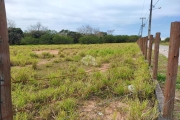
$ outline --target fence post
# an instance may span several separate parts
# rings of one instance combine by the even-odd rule
[[[7,23],[6,19],[5,4],[4,0],[0,0],[0,84],[1,82],[0,87],[0,119],[7,120],[11,120],[13,119],[12,108],[11,92],[11,88],[10,71],[10,62],[9,47],[8,38]]]
[[[142,41],[142,52],[144,57],[145,54],[144,49],[145,45],[145,41],[143,40],[145,40],[143,36]]]
[[[139,41],[140,47],[141,53],[142,51],[142,39],[141,37]]]
[[[165,98],[163,112],[163,117],[167,119],[168,120],[172,120],[173,118],[174,101],[175,95],[176,80],[177,76],[178,64],[179,53],[180,37],[180,22],[172,22],[171,24],[170,41],[169,46],[168,63],[166,76],[165,93]]]
[[[160,33],[158,33],[160,32],[156,33],[155,43],[154,50],[154,58],[153,71],[153,79],[157,79],[158,65],[158,61],[159,49],[160,37]]]
[[[148,40],[147,42],[148,38],[149,37],[145,37],[144,39],[145,45],[144,49],[146,50],[144,50],[145,54],[145,59],[147,59],[147,44]]]
[[[150,35],[149,45],[148,56],[148,60],[149,66],[151,66],[151,62],[152,50],[153,37],[153,35]]]

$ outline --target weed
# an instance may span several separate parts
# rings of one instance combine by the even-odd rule
[[[37,63],[39,62],[35,61],[32,63],[32,69],[36,70],[37,68]]]
[[[54,55],[49,53],[50,52],[44,52],[41,54],[41,58],[51,58],[56,57]]]
[[[73,59],[69,57],[67,57],[66,56],[65,61],[73,61]]]
[[[38,58],[39,56],[35,53],[30,53],[30,57],[34,58]]]
[[[158,74],[157,80],[161,82],[165,82],[166,78],[166,76],[165,75],[160,73],[161,74]]]

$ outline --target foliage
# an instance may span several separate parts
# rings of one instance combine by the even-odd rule
[[[72,44],[73,42],[73,38],[71,37],[65,36],[61,36],[56,34],[56,36],[55,34],[52,40],[52,43],[55,44]]]
[[[92,44],[103,43],[102,39],[98,38],[100,37],[94,36],[90,35],[92,36],[84,36],[79,39],[79,43],[84,44]]]
[[[83,35],[95,35],[100,32],[98,28],[94,28],[89,25],[84,25],[86,26],[82,26],[77,29],[77,31]]]
[[[33,45],[38,44],[40,43],[39,40],[40,39],[34,38],[30,36],[31,37],[25,37],[21,40],[21,44],[24,45],[28,45],[35,44]]]
[[[104,37],[103,40],[105,43],[115,43],[116,41],[116,37],[115,37],[112,35],[108,35]]]
[[[169,42],[170,38],[168,37],[166,38],[165,38],[164,42]]]
[[[21,29],[22,28],[8,28],[9,44],[12,45],[16,45],[20,44],[22,38],[24,37],[23,32]]]

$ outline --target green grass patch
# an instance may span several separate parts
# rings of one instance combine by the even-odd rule
[[[112,44],[78,45],[59,45],[17,46],[10,46],[11,56],[11,63],[17,56],[21,56],[18,61],[31,59],[37,61],[30,63],[31,66],[24,65],[22,68],[21,63],[11,68],[12,77],[15,78],[11,81],[20,83],[12,83],[12,96],[14,109],[19,110],[24,110],[25,112],[16,113],[13,119],[55,119],[62,120],[67,119],[73,120],[80,119],[80,111],[82,108],[82,103],[92,99],[98,102],[102,102],[99,100],[109,100],[121,97],[126,100],[123,103],[129,105],[128,109],[122,109],[122,113],[125,113],[126,117],[130,119],[153,119],[157,117],[158,113],[156,110],[157,106],[154,94],[155,85],[152,83],[147,63],[144,60],[136,43],[129,43],[125,44]],[[85,56],[91,56],[96,64],[88,65],[83,63],[82,60]],[[58,50],[58,55],[49,54],[48,50]],[[40,54],[33,53],[33,51],[42,51],[44,50],[48,52]],[[128,85],[132,85],[133,89],[129,90]],[[117,115],[113,114],[112,119],[116,116]],[[26,54],[28,50],[30,54]],[[105,106],[109,106],[108,102]],[[90,62],[91,58],[87,61]]]

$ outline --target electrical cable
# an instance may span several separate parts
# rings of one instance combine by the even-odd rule
[[[144,10],[144,8],[145,0],[144,0],[143,5],[142,13],[141,14],[141,18]]]
[[[152,6],[155,7],[155,5],[160,1],[158,0],[157,0],[155,4]]]

